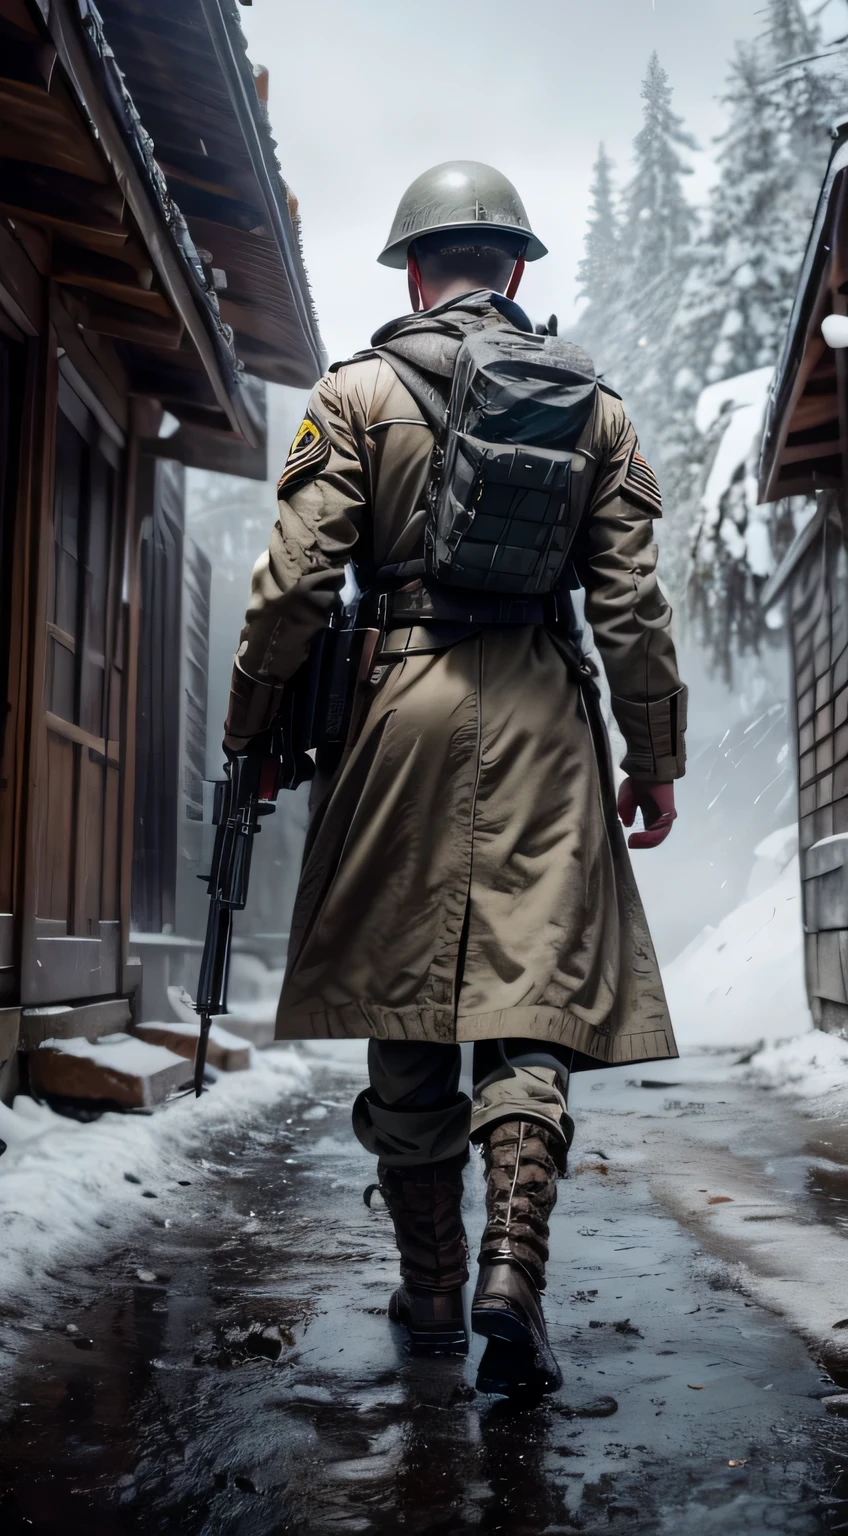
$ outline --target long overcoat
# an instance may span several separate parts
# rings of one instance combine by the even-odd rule
[[[419,590],[408,623],[390,625],[359,688],[356,727],[341,765],[316,794],[293,920],[290,949],[277,1020],[277,1038],[368,1037],[449,1042],[521,1035],[574,1048],[584,1065],[653,1060],[677,1054],[659,972],[612,795],[607,743],[593,689],[576,682],[556,636],[540,625],[450,631],[427,623],[427,596]],[[365,586],[375,569],[424,555],[425,499],[434,437],[387,356],[371,353],[336,367],[317,384],[279,484],[279,518],[257,567],[234,671],[227,740],[235,748],[267,724],[279,701],[280,685],[303,664],[312,637],[325,625],[349,561]],[[595,477],[573,554],[589,620],[610,686],[614,713],[628,747],[623,768],[644,781],[667,781],[683,773],[685,702],[669,631],[670,610],[657,584],[652,519],[660,510],[658,489],[618,397],[600,388],[581,442]],[[471,327],[524,321],[520,310],[496,296],[477,293],[386,327],[374,340],[430,370],[435,394],[449,381],[459,343]]]

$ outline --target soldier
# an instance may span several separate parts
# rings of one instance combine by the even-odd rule
[[[676,1056],[660,975],[621,831],[641,808],[646,829],[630,835],[630,847],[656,847],[675,819],[673,781],[684,772],[685,700],[669,630],[671,613],[657,582],[652,520],[662,512],[659,490],[618,396],[599,380],[581,349],[538,337],[514,298],[526,262],[546,255],[512,183],[488,165],[451,161],[419,176],[403,197],[380,262],[407,271],[412,313],[381,328],[368,351],[333,367],[316,386],[279,483],[279,517],[259,563],[234,668],[226,745],[236,751],[267,725],[335,606],[349,564],[355,572],[367,621],[380,635],[361,669],[350,732],[341,758],[320,754],[277,1026],[277,1038],[368,1038],[369,1085],[353,1106],[354,1133],[378,1157],[378,1183],[394,1224],[402,1277],[388,1310],[418,1352],[464,1352],[468,1348],[462,1289],[468,1277],[460,1203],[469,1139],[484,1152],[487,1214],[470,1322],[487,1339],[477,1389],[507,1393],[554,1391],[562,1382],[542,1315],[549,1218],[574,1127],[565,1103],[570,1071]],[[433,485],[445,471],[445,411],[461,346],[481,338],[544,352],[567,375],[583,421],[576,439],[547,455],[562,482],[547,548],[568,549],[554,576],[533,574],[524,551],[496,532],[485,560],[498,579],[473,591],[439,580],[433,539]],[[627,752],[617,807],[593,669],[576,643],[567,590],[579,584]],[[461,1042],[473,1042],[474,1103],[459,1091]],[[468,523],[468,506],[455,496],[454,514]]]

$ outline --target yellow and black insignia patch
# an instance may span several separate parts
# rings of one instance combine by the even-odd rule
[[[636,446],[631,456],[626,475],[621,487],[621,493],[623,497],[646,511],[654,518],[662,517],[662,497],[654,471]]]
[[[309,417],[305,417],[294,437],[284,469],[278,483],[278,495],[290,492],[319,474],[327,461],[330,451],[329,439],[318,424]]]

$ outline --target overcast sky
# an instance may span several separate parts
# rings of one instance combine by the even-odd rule
[[[534,320],[556,311],[565,323],[575,316],[575,267],[580,258],[593,160],[602,138],[623,176],[628,173],[631,142],[640,125],[642,75],[655,48],[674,88],[674,103],[705,152],[693,157],[692,193],[701,198],[709,182],[711,139],[721,125],[720,95],[735,40],[753,35],[760,27],[763,0],[433,0],[328,0],[306,9],[276,0],[257,0],[240,12],[252,58],[270,69],[270,109],[282,171],[300,201],[306,259],[325,343],[332,359],[351,354],[385,320],[408,310],[404,275],[375,264],[405,185],[430,165],[457,157],[494,163],[514,181],[550,256],[528,268],[520,296]]]

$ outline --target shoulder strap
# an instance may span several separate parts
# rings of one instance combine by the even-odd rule
[[[371,351],[357,356],[378,356],[389,364],[400,381],[409,392],[425,419],[434,436],[440,436],[444,428],[447,405],[446,401],[425,375],[406,359],[395,354],[390,347],[376,347]]]

